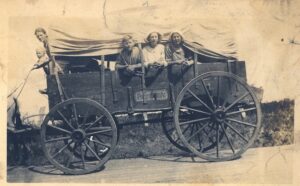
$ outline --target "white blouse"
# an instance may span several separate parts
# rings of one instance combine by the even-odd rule
[[[161,44],[157,44],[155,48],[153,48],[147,45],[142,50],[145,63],[146,66],[155,62],[159,63],[160,64],[167,64],[165,58],[165,47]]]

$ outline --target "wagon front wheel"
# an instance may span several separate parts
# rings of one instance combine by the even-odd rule
[[[109,112],[102,105],[95,101],[83,98],[72,98],[56,105],[50,111],[43,122],[41,129],[41,140],[44,153],[48,160],[58,169],[67,174],[86,174],[100,169],[110,158],[117,144],[117,128],[113,118]]]
[[[210,72],[199,76],[190,81],[182,90],[179,94],[177,98],[174,110],[174,122],[178,135],[185,146],[196,155],[204,159],[211,161],[223,161],[237,158],[249,148],[257,137],[261,128],[261,111],[260,104],[250,87],[240,78],[235,75],[225,72]],[[190,132],[185,132],[187,127],[191,128]]]

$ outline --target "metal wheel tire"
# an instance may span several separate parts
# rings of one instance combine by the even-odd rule
[[[261,129],[261,109],[260,104],[254,93],[244,80],[237,76],[226,72],[211,72],[200,75],[192,80],[182,89],[177,98],[174,110],[174,122],[176,130],[182,142],[191,152],[200,157],[209,161],[224,161],[238,158],[243,153],[253,144]],[[184,132],[187,126],[192,126],[192,133]],[[213,148],[206,150],[211,144],[215,144]],[[182,113],[187,113],[184,117]]]
[[[47,115],[42,124],[41,129],[41,140],[44,153],[48,160],[58,169],[67,174],[86,174],[100,169],[108,161],[116,147],[117,141],[117,128],[114,120],[110,113],[99,103],[90,99],[82,98],[72,98],[54,106]]]

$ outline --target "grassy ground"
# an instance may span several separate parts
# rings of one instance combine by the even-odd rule
[[[164,134],[160,123],[156,123],[148,126],[143,125],[125,126],[120,129],[120,133],[118,145],[112,158],[124,158],[143,157],[155,155],[170,154],[182,154],[183,152],[170,143]],[[293,131],[294,129],[294,102],[290,100],[285,100],[281,101],[262,104],[263,118],[262,122],[263,126],[258,139],[254,143],[255,147],[280,145],[284,145],[293,143],[294,135]],[[34,165],[43,164],[47,162],[43,154],[38,131],[27,134],[29,135],[19,139],[26,142],[26,146],[21,146],[19,152],[12,151],[15,149],[11,142],[11,139],[8,140],[8,165],[14,165],[23,164]]]
[[[261,133],[258,139],[255,143],[255,146],[272,146],[281,145],[292,144],[294,140],[294,101],[293,101],[287,99],[282,101],[277,102],[273,102],[262,104],[263,118],[262,122],[263,126]]]

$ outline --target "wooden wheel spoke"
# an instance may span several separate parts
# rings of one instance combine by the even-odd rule
[[[84,140],[84,143],[86,146],[92,153],[99,161],[103,161],[101,159],[97,154],[90,146],[91,145],[87,144]]]
[[[90,141],[98,144],[108,148],[112,148],[111,147],[109,144],[105,144],[105,143],[99,141],[99,137],[98,140],[96,140],[88,138]]]
[[[190,132],[190,135],[188,136],[192,136],[193,134],[194,129],[195,125],[196,124],[192,124]],[[192,138],[186,140],[189,142],[189,144]]]
[[[47,126],[60,131],[68,134],[71,135],[71,132],[65,129],[58,127],[54,125],[53,126],[54,122],[52,122],[52,125],[47,125]]]
[[[81,156],[81,160],[83,165],[83,169],[85,169],[85,153],[83,147],[82,149],[82,145],[80,146]]]
[[[182,133],[183,134],[185,134],[188,130],[188,129],[192,127],[194,125],[190,125],[184,129]]]
[[[217,107],[221,106],[220,105],[220,76],[218,76],[217,87]]]
[[[66,167],[68,167],[69,168],[71,163],[73,162],[75,156],[74,155],[73,153],[71,156],[72,157],[68,159],[66,163]]]
[[[230,118],[227,118],[225,119],[236,123],[242,124],[248,126],[255,127],[256,129],[257,126],[251,123],[241,121]]]
[[[191,129],[191,134],[190,134],[191,136],[193,131],[194,125],[190,125],[184,129],[182,133],[183,135],[187,132],[190,127]],[[176,140],[173,140],[177,143],[178,142],[180,138],[177,134],[176,132],[177,138]]]
[[[205,133],[209,140],[213,145],[214,141],[209,134],[210,134],[212,130],[208,132],[204,129],[203,128],[204,133]]]
[[[216,105],[214,103],[210,93],[209,92],[202,78],[201,81],[201,82],[205,90],[206,94],[209,98],[210,101],[213,108],[216,108]]]
[[[71,141],[69,142],[60,149],[59,148],[59,152],[58,150],[54,155],[51,156],[53,159],[59,154],[63,152],[73,141]]]
[[[166,131],[168,133],[170,133],[170,132],[175,130],[175,128],[171,128]]]
[[[92,127],[101,120],[104,116],[101,116],[98,118],[91,124],[85,129],[86,131],[90,128]]]
[[[187,140],[188,141],[193,138],[193,137],[204,129],[208,124],[207,122],[205,125],[204,125],[194,133],[190,136],[189,137]]]
[[[99,133],[98,135],[106,136],[107,137],[112,138],[113,136],[109,134],[103,133]]]
[[[70,128],[74,130],[74,128],[71,124],[62,113],[58,110],[56,112],[61,116],[65,123],[67,123],[67,124]]]
[[[98,138],[98,136],[95,136],[96,139],[103,144],[103,146],[105,146],[107,149],[105,151],[109,149],[111,149],[111,145],[110,144],[105,143],[100,138]],[[106,146],[105,145],[106,145]]]
[[[233,111],[233,112],[226,113],[226,116],[234,115],[235,114],[239,114],[245,112],[252,111],[253,110],[257,110],[257,108],[256,107],[252,107],[252,108],[245,109],[237,111]]]
[[[112,131],[111,127],[110,129],[106,129],[102,130],[89,133],[85,134],[88,136],[99,134],[106,133],[107,132],[111,132]]]
[[[87,149],[86,147],[84,154],[85,158],[87,155],[88,147]],[[88,146],[90,142],[90,141],[89,139],[87,142]]]
[[[219,124],[217,124],[216,131],[216,136],[217,134],[216,139],[217,145],[216,146],[217,151],[216,155],[218,159],[219,157]]]
[[[75,143],[73,148],[72,149],[72,154],[71,158],[69,158],[66,164],[66,167],[70,167],[70,165],[72,162],[75,156],[74,155],[76,149],[78,145],[79,144]]]
[[[239,132],[227,122],[225,121],[223,122],[233,131],[239,136],[246,142],[248,143],[248,140]]]
[[[97,127],[89,128],[88,132],[89,131],[98,131],[105,130],[112,129],[110,126],[108,127]],[[86,131],[87,133],[87,130]]]
[[[180,106],[181,109],[185,109],[200,113],[205,114],[210,116],[212,114],[201,110],[196,109],[184,106]]]
[[[58,141],[71,139],[71,137],[69,136],[65,137],[63,137],[50,139],[45,141],[45,143],[53,142],[57,142]]]
[[[85,125],[86,123],[86,121],[89,115],[88,115],[91,107],[88,107],[88,108],[85,113],[84,116],[84,117],[83,121],[81,125]]]
[[[200,136],[198,132],[197,136],[199,147],[200,150],[202,146],[202,144],[201,146],[202,140],[200,140]],[[196,130],[199,130],[199,127],[196,123]]]
[[[223,110],[226,112],[240,101],[244,98],[249,95],[249,92],[246,92],[246,93],[237,99],[227,107]]]
[[[175,141],[174,139],[175,143],[177,143],[180,139],[180,137],[178,135]]]
[[[76,125],[77,129],[79,127],[78,118],[76,106],[75,104],[72,104],[73,111],[75,122],[77,126]]]
[[[189,89],[186,90],[197,100],[211,112],[213,112],[213,110],[205,103],[196,95]]]
[[[192,124],[196,122],[205,121],[210,119],[210,117],[204,117],[206,118],[202,118],[188,121],[179,123],[179,125],[184,125],[189,124],[193,123]]]
[[[221,128],[223,131],[228,142],[231,149],[233,153],[234,155],[235,153],[235,151],[231,142],[225,128],[224,128],[223,124],[221,124]]]

